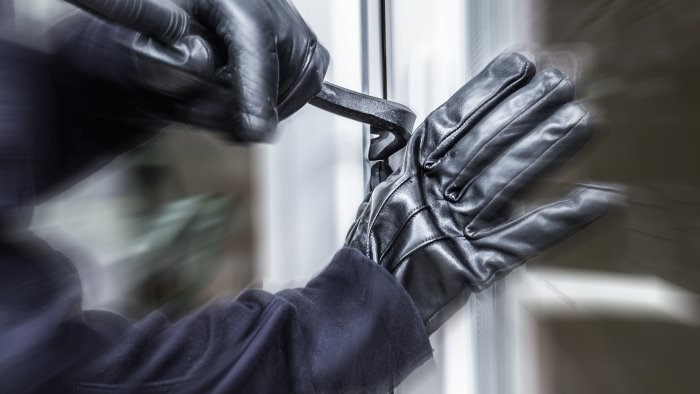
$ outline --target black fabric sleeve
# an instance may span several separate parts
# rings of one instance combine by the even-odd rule
[[[106,346],[98,357],[88,362],[75,387],[80,392],[128,391],[141,392],[176,392],[327,393],[387,392],[432,354],[424,326],[415,308],[403,289],[390,274],[354,249],[347,248],[338,252],[330,264],[304,288],[288,290],[273,294],[258,290],[248,290],[234,300],[218,301],[171,326],[161,314],[155,312],[143,320],[132,324]],[[115,325],[104,321],[114,319],[113,314],[88,318],[91,327]]]
[[[1,343],[8,344],[0,358],[0,376],[12,392],[35,391],[94,393],[117,392],[162,393],[218,393],[241,392],[264,393],[335,393],[386,392],[432,355],[427,333],[415,307],[404,290],[390,274],[354,249],[346,248],[338,252],[330,264],[305,287],[271,294],[261,290],[248,290],[234,300],[219,300],[171,325],[160,312],[154,312],[141,320],[132,323],[115,314],[101,311],[81,311],[79,282],[70,262],[37,240],[32,247],[10,248],[6,245],[1,249],[2,287]]]

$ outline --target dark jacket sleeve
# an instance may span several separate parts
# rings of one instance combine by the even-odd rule
[[[2,308],[0,342],[8,345],[0,358],[0,376],[7,386],[21,392],[29,389],[89,393],[118,392],[161,393],[297,392],[301,393],[386,392],[431,355],[431,349],[423,323],[405,291],[390,274],[354,249],[346,248],[338,252],[329,265],[305,287],[271,294],[261,290],[248,290],[234,300],[219,300],[171,325],[158,311],[137,322],[129,322],[117,315],[107,312],[80,310],[80,284],[70,262],[47,247],[40,248],[35,245],[30,248],[2,248]]]
[[[423,323],[403,288],[387,272],[354,249],[347,248],[338,252],[330,264],[304,288],[287,290],[274,295],[261,290],[248,290],[234,300],[218,301],[171,326],[161,314],[155,312],[143,320],[128,326],[103,349],[100,355],[90,361],[80,375],[77,387],[87,392],[118,389],[159,392],[249,392],[253,393],[296,392],[302,393],[329,392],[335,393],[386,392],[430,356],[431,350]],[[92,326],[110,326],[104,322],[115,317],[93,317]]]

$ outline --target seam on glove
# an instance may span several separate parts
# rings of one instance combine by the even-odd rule
[[[428,209],[430,207],[427,205],[422,205],[415,209],[407,215],[407,217],[404,221],[399,227],[399,229],[395,232],[394,236],[390,241],[384,251],[379,258],[379,263],[383,265],[382,260],[386,255],[390,249],[391,249],[395,242],[398,238],[400,234],[408,223],[411,220],[419,213],[424,210]]]
[[[421,162],[421,167],[427,170],[430,170],[438,166],[445,156],[445,153],[440,153],[441,150],[446,150],[449,148],[444,148],[445,145],[450,145],[454,135],[468,123],[475,119],[480,119],[483,114],[490,108],[490,104],[502,93],[512,90],[518,81],[522,80],[525,75],[527,75],[527,71],[530,67],[531,62],[526,62],[519,71],[519,74],[515,75],[504,87],[496,92],[483,104],[474,112],[469,116],[463,120],[446,135],[426,158],[423,164]],[[430,163],[431,157],[438,154],[441,155],[439,159]]]
[[[405,255],[398,259],[395,268],[389,269],[389,270],[393,275],[400,267],[400,266],[404,265],[403,261],[409,257],[413,253],[417,250],[429,244],[445,239],[451,239],[462,238],[458,237],[446,235],[440,235],[433,237],[429,238],[409,251]]]
[[[390,191],[388,195],[384,198],[377,209],[377,212],[381,211],[393,194],[397,192],[402,186],[412,178],[409,173],[401,175],[406,178],[399,182],[394,189]],[[370,243],[371,235],[374,224],[377,218],[378,214],[368,223],[367,242],[367,252],[366,256],[371,258],[371,254],[369,253],[371,248]],[[371,208],[371,202],[370,205]]]

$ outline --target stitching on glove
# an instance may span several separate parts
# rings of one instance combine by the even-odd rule
[[[393,246],[395,242],[398,238],[400,234],[411,219],[412,219],[419,213],[424,210],[428,209],[430,207],[427,205],[422,205],[415,209],[410,213],[409,213],[404,221],[399,227],[399,229],[395,232],[394,236],[390,241],[384,252],[381,255],[379,259],[379,263],[382,264],[382,260]]]
[[[521,68],[518,74],[513,77],[511,81],[504,85],[502,89],[494,92],[492,96],[474,112],[469,116],[460,122],[460,124],[452,129],[428,156],[422,165],[424,169],[429,170],[433,169],[442,161],[445,156],[443,155],[434,162],[432,157],[438,153],[435,153],[446,149],[444,145],[450,145],[454,136],[458,130],[465,128],[465,125],[475,119],[479,119],[482,115],[490,109],[490,104],[501,94],[512,90],[516,83],[522,80],[531,66],[531,62],[526,62]]]
[[[413,177],[408,173],[401,176],[405,176],[405,179],[399,182],[395,188],[388,194],[377,209],[377,212],[381,211],[387,203],[391,196],[395,193],[407,182]],[[378,215],[378,213],[371,221],[369,224],[368,239],[371,232]]]
[[[440,235],[433,237],[426,240],[412,249],[403,256],[396,261],[398,262],[394,268],[388,270],[393,274],[399,269],[403,261],[409,257],[413,253],[419,249],[424,247],[432,243],[445,239],[453,239],[458,238],[453,236],[445,235]]]

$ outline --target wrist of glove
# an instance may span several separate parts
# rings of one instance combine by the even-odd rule
[[[285,0],[182,0],[178,3],[198,26],[193,32],[172,45],[161,43],[140,33],[83,15],[79,19],[91,19],[87,28],[71,36],[69,45],[81,49],[73,51],[82,55],[74,60],[79,67],[92,74],[112,80],[116,83],[140,87],[152,93],[150,103],[144,110],[162,117],[169,121],[177,121],[218,131],[234,142],[248,142],[267,141],[272,138],[278,122],[298,110],[320,91],[329,61],[329,55],[294,7]]]
[[[415,303],[431,334],[464,303],[471,292],[482,290],[520,264],[599,218],[616,198],[617,192],[602,185],[580,186],[564,199],[548,204],[515,218],[511,217],[516,201],[538,177],[561,164],[578,150],[590,137],[589,115],[582,105],[574,101],[574,86],[560,71],[548,70],[536,73],[534,65],[521,55],[511,53],[500,56],[433,113],[416,129],[407,145],[402,166],[376,187],[363,203],[357,218],[347,236],[346,245],[356,248],[391,272],[404,286]]]

